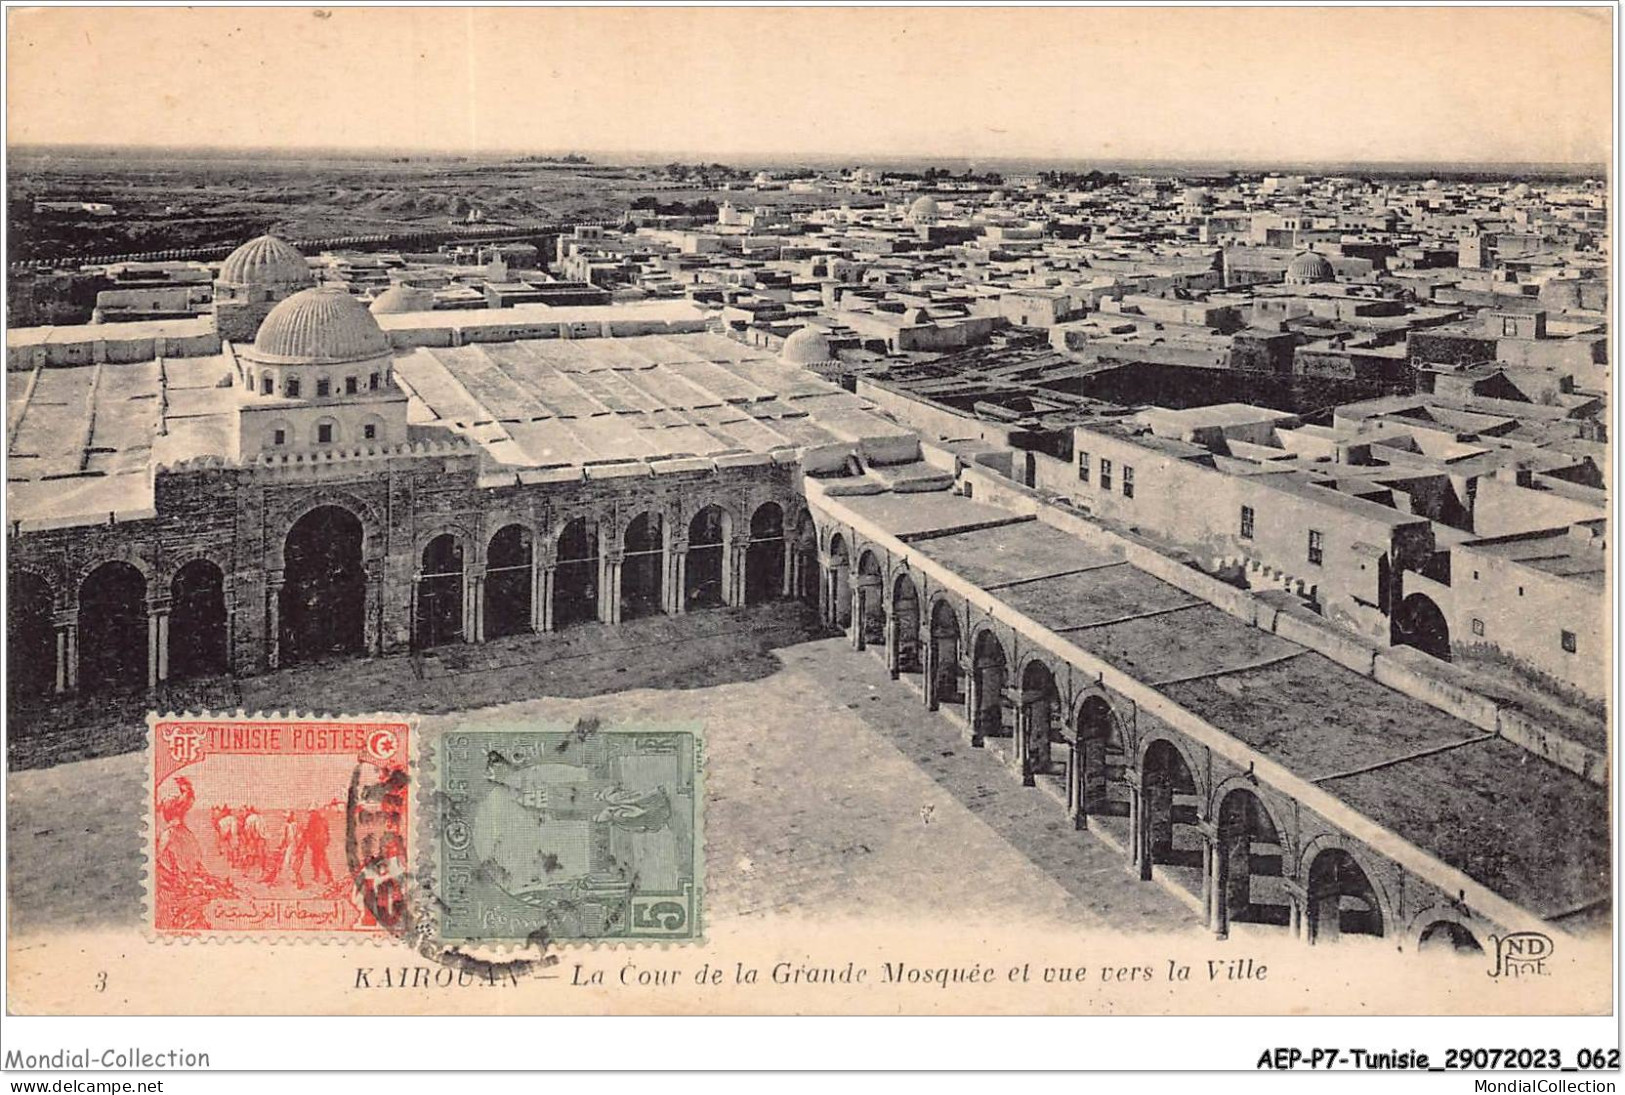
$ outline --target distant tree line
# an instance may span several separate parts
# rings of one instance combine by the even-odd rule
[[[1098,170],[1091,170],[1086,173],[1067,171],[1042,171],[1037,174],[1039,178],[1048,188],[1064,190],[1091,190],[1119,184],[1122,180],[1120,175],[1115,172],[1104,173]]]
[[[884,171],[881,176],[884,181],[933,183],[951,181],[958,183],[977,184],[992,186],[1002,186],[1004,182],[1002,174],[995,172],[976,173],[968,168],[962,173],[957,175],[944,168],[931,167],[922,172]]]
[[[654,195],[645,195],[635,199],[629,207],[635,211],[648,211],[664,216],[716,217],[718,211],[718,204],[708,199],[699,199],[692,202],[675,201],[663,204]]]
[[[674,162],[665,165],[660,170],[667,177],[677,181],[696,182],[705,187],[709,187],[714,181],[729,180],[742,180],[751,178],[753,173],[721,163],[699,164],[689,164]]]

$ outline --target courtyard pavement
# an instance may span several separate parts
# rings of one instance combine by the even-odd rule
[[[1196,920],[1189,908],[1160,887],[1131,877],[1121,856],[1089,833],[1074,832],[1054,799],[1020,782],[990,751],[970,748],[947,718],[926,712],[914,691],[889,679],[875,656],[853,652],[842,638],[819,638],[813,621],[789,605],[685,619],[642,621],[632,633],[527,638],[455,650],[441,657],[383,659],[293,671],[237,682],[244,709],[331,708],[340,695],[347,710],[404,710],[424,713],[424,733],[528,719],[701,722],[706,730],[706,867],[709,914],[714,921],[782,914],[884,916],[894,913],[988,919],[1011,915],[1132,931],[1188,930]],[[144,761],[138,752],[10,772],[7,784],[11,923],[16,930],[133,925],[141,918],[141,819]]]

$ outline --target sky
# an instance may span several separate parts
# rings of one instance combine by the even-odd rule
[[[1610,162],[1613,27],[1610,8],[664,8],[8,9],[7,144],[92,144],[453,151],[681,151],[712,156],[986,157],[1336,162]]]

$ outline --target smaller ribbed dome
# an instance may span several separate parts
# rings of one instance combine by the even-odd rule
[[[929,216],[933,217],[939,214],[939,204],[932,196],[926,195],[920,197],[914,201],[910,208],[911,215],[915,217]]]
[[[223,262],[218,279],[222,283],[237,285],[276,286],[307,286],[313,284],[314,279],[302,254],[290,245],[274,236],[263,235],[245,243],[232,252]]]
[[[433,291],[398,283],[391,286],[373,300],[369,308],[372,315],[401,314],[432,310],[434,303]]]
[[[781,350],[781,359],[789,363],[801,365],[822,363],[832,360],[834,355],[830,340],[826,332],[818,328],[805,326],[792,333],[785,341]]]
[[[322,287],[301,291],[276,305],[261,324],[252,351],[253,359],[288,364],[328,364],[362,360],[388,354],[391,348],[387,338],[366,306],[342,288]]]
[[[1312,251],[1306,251],[1296,256],[1287,267],[1286,280],[1288,284],[1307,284],[1334,281],[1335,273],[1330,263],[1324,256]]]

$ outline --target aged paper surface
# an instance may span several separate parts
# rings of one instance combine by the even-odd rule
[[[1612,964],[1609,272],[1610,13],[1596,9],[9,10],[7,996],[15,1014],[1221,1014],[1594,1015],[1611,1008]],[[849,81],[860,46],[885,59]]]

